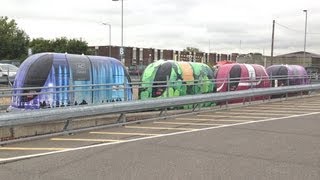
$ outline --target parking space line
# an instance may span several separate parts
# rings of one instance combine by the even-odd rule
[[[223,124],[215,124],[211,123],[213,124],[207,123],[194,123],[178,122],[172,122],[158,121],[153,122],[156,124],[165,124],[180,125],[189,125],[204,126],[214,126],[225,125]]]
[[[268,107],[263,107],[266,108],[270,109],[285,110],[298,110],[296,109],[300,110],[304,110],[315,111],[319,111],[320,109],[320,108],[315,108],[303,106],[288,107],[280,106],[282,107],[278,106],[279,107],[271,106],[266,106]]]
[[[276,113],[280,113],[291,114],[302,114],[305,112],[296,111],[282,110],[284,111],[279,110],[265,109],[243,109],[241,110],[234,110],[232,111],[247,112],[255,112],[260,110],[260,112]]]
[[[300,103],[297,105],[301,106],[306,105],[320,105],[320,102],[316,102],[312,101],[313,102],[294,102],[295,103]],[[292,105],[293,102],[283,102],[282,103],[272,104],[265,104],[269,106],[272,105]]]
[[[248,115],[256,115],[254,114],[259,115],[274,116],[281,115],[285,115],[283,114],[278,114],[274,113],[270,114],[267,114],[263,112],[257,112],[251,111],[253,112],[246,112],[250,114],[246,114]],[[231,114],[238,114],[242,112],[240,111],[233,111],[233,110],[229,112],[226,113]],[[223,113],[221,112],[214,112],[217,113]],[[296,113],[291,113],[294,114]]]
[[[164,134],[156,136],[150,136],[138,138],[136,138],[121,142],[117,142],[105,143],[91,145],[87,146],[83,146],[59,151],[55,151],[43,153],[33,154],[29,155],[17,156],[9,158],[4,158],[0,159],[0,164],[11,162],[19,160],[27,159],[31,158],[44,156],[49,155],[63,153],[81,150],[99,147],[114,145],[122,143],[134,142],[162,137],[167,137],[171,136],[184,134],[196,132],[218,129],[229,127],[234,127],[242,125],[257,123],[274,121],[291,118],[302,117],[312,115],[320,114],[320,112],[314,112],[312,113],[308,113],[299,115],[295,115],[283,117],[273,118],[269,118],[264,120],[256,121],[252,121],[240,123],[230,124],[226,125],[209,127],[205,128],[195,129],[187,131],[183,131]]]
[[[220,118],[226,118],[233,117],[235,116],[221,115],[211,114],[213,115],[198,115],[196,116],[203,117],[211,117],[215,118],[213,117]],[[270,117],[258,116],[236,116],[236,118],[242,118],[255,119],[268,118]]]
[[[147,129],[162,130],[176,130],[187,131],[196,130],[196,128],[181,128],[165,127],[158,127],[142,126],[125,126],[125,128],[141,129]]]
[[[266,107],[270,108],[268,107],[279,108],[285,108],[290,109],[305,108],[316,107],[320,105],[320,104],[303,104],[295,105],[294,107],[290,107],[293,105],[291,104],[265,104],[262,106],[256,106],[252,108],[265,107]],[[318,109],[320,108],[316,108],[314,109]]]
[[[71,148],[37,148],[21,147],[0,147],[0,150],[10,150],[15,151],[13,150],[26,151],[54,151],[67,150]]]
[[[78,141],[93,142],[123,142],[123,140],[106,139],[88,139],[72,138],[52,138],[49,140],[58,141]]]
[[[151,133],[153,134],[147,133],[130,133],[114,132],[90,132],[90,134],[98,134],[113,135],[130,135],[145,136],[151,136],[162,135],[160,134],[155,134]]]
[[[247,122],[251,120],[231,120],[227,119],[229,120],[217,119],[208,119],[200,118],[202,119],[198,118],[193,119],[191,118],[174,118],[177,120],[188,120],[192,121],[190,120],[195,121],[219,121],[234,122]]]
[[[311,99],[309,101],[284,101],[276,103],[272,103],[275,105],[284,104],[290,104],[290,106],[293,102],[296,103],[298,102],[300,104],[298,105],[309,104],[314,104],[315,105],[320,104],[320,101],[315,101]]]

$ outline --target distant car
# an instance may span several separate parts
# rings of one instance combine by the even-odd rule
[[[0,60],[0,64],[10,64],[14,65],[18,67],[20,66],[21,62],[17,60]]]
[[[9,78],[10,83],[11,82],[13,82],[15,77],[18,70],[18,67],[15,66],[11,64],[0,63],[0,81],[3,82],[7,82]]]
[[[10,77],[15,76],[18,70],[18,67],[15,66],[11,64],[2,64],[4,63],[0,64],[0,77],[4,76],[8,76]]]

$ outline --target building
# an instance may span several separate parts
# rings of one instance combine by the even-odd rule
[[[236,58],[238,63],[257,64],[267,67],[274,64],[286,64],[297,65],[301,65],[304,67],[308,67],[313,66],[320,67],[320,55],[318,54],[307,52],[305,54],[305,60],[304,57],[304,52],[302,51],[297,51],[299,52],[295,52],[276,56],[272,58],[269,56],[263,56],[262,54],[258,53],[241,54]]]
[[[305,67],[312,66],[320,66],[320,55],[318,54],[307,52],[305,54],[305,60],[304,57],[304,52],[302,51],[297,51],[299,52],[295,52],[287,54],[280,55],[273,58],[273,64],[296,64],[301,65]]]
[[[136,47],[124,47],[125,51],[124,60],[125,58],[125,66],[129,67],[131,66],[135,66],[139,65],[146,66],[153,62],[157,60],[162,59],[181,61],[198,62],[205,63],[212,67],[218,62],[224,60],[230,60],[235,61],[239,53],[225,54],[210,53],[202,52],[191,52],[181,51],[166,49],[144,48]],[[113,57],[120,60],[120,46],[91,46],[89,48],[93,55],[106,56]]]

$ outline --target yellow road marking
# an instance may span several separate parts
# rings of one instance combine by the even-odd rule
[[[320,106],[319,108],[314,108],[314,106],[296,106],[292,107],[284,106],[265,106],[260,108],[264,108],[277,109],[281,110],[284,109],[288,109],[297,110],[295,109],[304,110],[320,110]],[[257,108],[259,107],[254,107]]]
[[[246,112],[250,114],[246,114],[248,115],[255,115],[253,114],[261,115],[272,116],[283,115],[285,114],[277,114],[275,113],[267,114],[263,112]],[[228,112],[224,112],[227,114],[238,114],[242,112],[240,111],[232,111]],[[217,113],[224,113],[222,112],[214,112]],[[290,113],[293,114],[297,114],[295,113]]]
[[[302,106],[300,107],[307,106],[316,106],[320,105],[320,102],[319,104],[317,103],[307,103],[299,102],[299,104],[295,104],[294,107],[298,107]],[[260,106],[287,106],[285,107],[289,106],[291,106],[294,104],[290,103],[280,103],[282,104],[278,103],[280,104],[264,104]]]
[[[320,103],[320,102],[314,101],[310,102],[312,101],[308,102],[304,101],[299,101],[293,102],[285,101],[280,103],[271,103],[267,105],[271,105],[273,104],[278,105],[293,105],[291,104],[296,103],[298,105],[319,105]]]
[[[107,139],[88,139],[72,138],[51,138],[51,140],[56,141],[79,141],[94,142],[123,142],[123,140],[119,140]]]
[[[125,128],[129,128],[144,129],[148,129],[163,130],[179,130],[186,131],[195,130],[195,128],[180,128],[164,127],[156,127],[140,126],[125,126]]]
[[[177,120],[185,120],[200,121],[219,121],[234,122],[247,122],[251,120],[231,120],[227,119],[229,120],[217,119],[206,119],[200,118],[202,119],[196,118],[198,119],[186,118],[174,118]]]
[[[242,112],[253,112],[251,111],[255,112],[258,111],[262,112],[277,113],[282,113],[280,112],[284,113],[289,114],[294,114],[299,113],[303,114],[303,112],[295,111],[284,110],[284,111],[279,110],[265,109],[243,109],[239,110],[233,110],[235,113],[235,111]]]
[[[29,151],[53,151],[66,150],[71,148],[36,148],[20,147],[0,147],[0,150],[14,150]]]
[[[90,134],[99,134],[114,135],[130,135],[145,136],[155,136],[160,135],[162,134],[157,134],[141,133],[130,133],[114,132],[90,132]]]
[[[224,118],[235,117],[235,116],[221,115],[211,114],[213,115],[198,115],[196,116],[205,117],[211,117],[220,118]],[[236,119],[237,118],[241,118],[256,119],[267,118],[269,117],[259,116],[236,116]]]
[[[310,107],[302,106],[287,107],[283,106],[263,106],[259,107],[260,106],[256,107],[250,107],[253,109],[257,109],[264,108],[273,109],[282,110],[286,109],[291,110],[297,110],[295,109],[302,110],[306,110],[313,111],[320,110],[320,108],[310,108],[311,106]]]
[[[218,124],[202,123],[193,123],[177,122],[166,122],[160,121],[156,121],[153,123],[160,124],[166,124],[181,125],[191,125],[206,126],[213,126],[226,125],[224,124]]]

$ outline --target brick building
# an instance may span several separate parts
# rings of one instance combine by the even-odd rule
[[[165,49],[143,48],[135,47],[124,47],[125,51],[124,60],[125,58],[125,66],[129,67],[137,65],[142,65],[146,66],[155,61],[160,59],[171,60],[181,61],[200,62],[205,63],[212,67],[219,61],[224,60],[231,60],[236,61],[238,54],[233,52],[231,55],[225,54],[210,53],[200,52],[190,52],[180,51]],[[120,46],[91,46],[89,48],[94,55],[104,56],[108,56],[113,57],[120,60]]]

